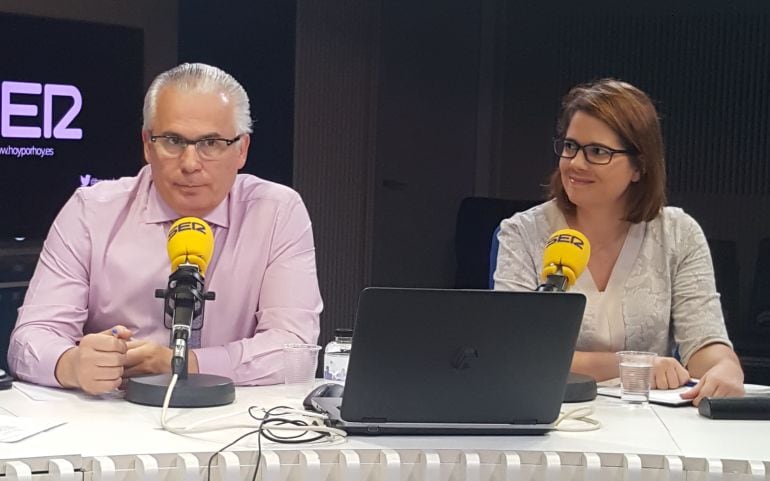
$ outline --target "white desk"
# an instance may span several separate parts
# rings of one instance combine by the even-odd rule
[[[721,459],[750,459],[770,461],[770,421],[749,421],[713,420],[700,416],[694,407],[675,407],[654,406],[654,410],[683,454],[694,457]]]
[[[276,481],[307,479],[356,481],[407,481],[412,478],[426,479],[436,475],[435,481],[503,481],[510,478],[522,481],[581,481],[574,477],[603,481],[663,481],[686,475],[687,480],[699,473],[714,481],[724,478],[735,481],[770,481],[770,422],[713,421],[699,416],[693,407],[675,408],[660,407],[628,408],[615,399],[599,397],[593,404],[603,428],[597,431],[576,433],[556,431],[544,436],[408,436],[352,437],[340,444],[287,446],[264,443],[262,479]],[[182,436],[160,430],[160,408],[135,405],[118,398],[99,399],[72,392],[34,387],[37,397],[47,396],[51,399],[34,401],[16,388],[0,393],[0,406],[21,417],[53,417],[68,423],[17,443],[0,443],[0,480],[7,481],[36,478],[117,481],[139,479],[194,481],[206,479],[204,466],[209,456],[247,430],[234,429]],[[228,407],[197,409],[171,409],[171,424],[178,426],[232,412],[234,416],[212,424],[254,423],[245,412],[250,405],[269,407],[287,402],[281,395],[281,387],[237,388],[236,402]],[[222,479],[237,481],[254,473],[256,439],[250,438],[231,448],[234,453],[219,459]],[[24,466],[29,466],[30,476],[25,478]],[[299,400],[288,403],[299,407]]]

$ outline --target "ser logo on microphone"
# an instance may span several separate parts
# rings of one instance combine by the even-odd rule
[[[168,234],[168,240],[170,240],[179,232],[191,230],[196,231],[202,234],[206,235],[206,230],[204,225],[198,222],[192,221],[188,221],[186,222],[182,222],[176,225],[171,228]]]
[[[556,243],[566,243],[571,244],[578,248],[582,250],[584,247],[584,241],[579,237],[574,235],[568,234],[560,234],[560,235],[549,238],[546,244],[546,247],[550,246]]]

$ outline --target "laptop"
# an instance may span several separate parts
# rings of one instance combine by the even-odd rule
[[[315,409],[328,414],[333,425],[353,434],[543,434],[551,430],[559,413],[585,306],[585,296],[577,293],[513,292],[479,290],[410,289],[400,288],[366,288],[360,294],[347,377],[342,398],[318,397],[311,399]]]

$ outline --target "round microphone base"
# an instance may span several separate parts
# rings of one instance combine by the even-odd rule
[[[591,376],[569,372],[563,401],[568,403],[571,402],[583,402],[590,401],[596,398],[597,394],[597,385],[595,380]]]
[[[186,379],[178,379],[171,397],[169,406],[177,408],[186,407],[210,407],[231,404],[235,399],[235,391],[233,381],[226,377],[207,374],[190,373]],[[162,407],[171,378],[170,373],[132,378],[128,380],[125,399],[132,403]]]

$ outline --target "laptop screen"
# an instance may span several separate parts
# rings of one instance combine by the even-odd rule
[[[343,420],[361,422],[541,424],[553,422],[558,415],[585,305],[583,294],[466,290],[367,288],[360,295],[349,368],[341,411]]]

